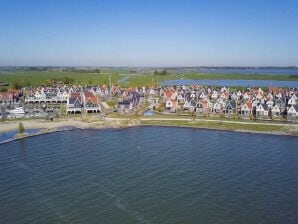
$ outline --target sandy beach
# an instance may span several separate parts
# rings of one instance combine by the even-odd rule
[[[27,120],[21,121],[26,129],[46,129],[50,130],[65,127],[89,128],[101,128],[103,127],[103,123],[102,121],[94,122],[91,123],[85,122],[79,119],[63,119],[56,121],[36,120]],[[18,129],[19,121],[8,121],[0,123],[0,133],[9,131],[16,130]]]
[[[52,132],[62,128],[72,127],[76,128],[87,129],[121,128],[132,127],[144,125],[145,126],[162,126],[185,127],[219,130],[243,132],[282,135],[289,135],[298,136],[298,124],[265,123],[230,121],[206,120],[199,120],[193,121],[189,118],[179,118],[175,119],[163,118],[147,118],[141,117],[136,119],[128,118],[117,118],[79,117],[74,118],[61,118],[54,121],[50,121],[38,119],[34,120],[10,121],[0,122],[0,133],[4,133],[9,131],[18,130],[19,121],[22,122],[26,130],[31,129],[42,129],[47,132]]]

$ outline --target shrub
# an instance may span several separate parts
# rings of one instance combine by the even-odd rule
[[[20,135],[24,134],[25,130],[24,126],[22,122],[19,123],[18,131],[19,129],[19,134],[22,134]]]

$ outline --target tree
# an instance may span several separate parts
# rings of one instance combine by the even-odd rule
[[[160,73],[160,75],[164,76],[168,75],[168,71],[165,69]]]
[[[4,92],[8,91],[8,88],[6,87],[0,87],[0,92]]]
[[[19,124],[18,131],[19,129],[19,134],[23,135],[22,134],[26,131],[25,130],[24,126],[21,121]]]
[[[74,81],[75,80],[67,76],[61,81],[63,81],[65,85],[66,84],[69,85],[67,84],[72,84]]]
[[[169,75],[169,72],[165,69],[164,69],[160,72],[157,70],[154,71],[154,75],[164,76]]]
[[[47,87],[52,86],[52,81],[51,80],[47,80],[46,79],[45,84]]]
[[[15,81],[12,83],[12,87],[15,89],[21,89],[22,87],[22,85],[20,81]]]

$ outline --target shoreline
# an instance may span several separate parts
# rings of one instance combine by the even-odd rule
[[[157,118],[148,119],[142,118],[136,119],[117,118],[95,119],[91,120],[80,118],[70,118],[66,119],[60,119],[56,121],[34,120],[10,121],[0,123],[0,134],[10,131],[17,131],[19,122],[23,123],[25,129],[42,129],[34,133],[21,136],[14,136],[10,139],[0,142],[0,144],[5,144],[10,142],[42,135],[58,132],[70,131],[75,129],[90,130],[105,130],[109,129],[116,130],[121,130],[126,128],[155,126],[160,127],[189,128],[207,130],[224,131],[257,134],[275,135],[284,136],[289,136],[298,137],[298,125],[287,125],[259,123],[253,123],[248,124],[246,123],[240,124],[236,121],[229,121],[228,123],[221,121],[215,121],[201,120],[191,121],[191,119],[163,119]],[[261,126],[263,125],[268,126],[268,130],[257,130],[257,126]],[[277,126],[281,129],[274,130]],[[227,126],[233,124],[233,127]],[[283,128],[291,128],[288,130]]]

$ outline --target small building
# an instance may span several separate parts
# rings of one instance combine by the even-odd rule
[[[0,92],[0,104],[5,105],[5,106],[12,105],[14,102],[14,94],[11,92]]]
[[[178,108],[178,104],[177,100],[169,99],[166,101],[166,110],[169,112],[174,113],[176,112]]]
[[[198,114],[202,113],[202,114],[210,112],[209,111],[209,105],[208,100],[201,100],[197,103],[196,107],[196,111]]]
[[[276,105],[274,105],[271,110],[272,117],[280,117],[281,113],[281,112],[280,108]]]
[[[71,93],[71,94],[67,101],[67,113],[69,114],[73,114],[82,113],[83,108],[83,104],[81,94],[79,93]]]
[[[122,102],[118,102],[118,112],[123,114],[126,113],[126,114],[128,113],[132,113],[133,111],[133,102],[132,102],[129,100],[123,100]]]
[[[298,105],[293,105],[288,109],[287,114],[288,119],[292,119],[290,118],[294,119],[298,118]]]
[[[269,114],[269,109],[267,104],[261,104],[257,106],[256,109],[256,116],[259,118],[267,118]]]
[[[237,109],[237,105],[235,100],[232,100],[228,102],[225,107],[225,113],[231,115],[231,114],[235,114]]]
[[[84,92],[83,96],[84,110],[85,113],[100,113],[101,111],[101,106],[100,106],[98,97],[93,94],[94,93],[88,92]]]
[[[253,105],[251,101],[247,101],[244,105],[241,106],[241,115],[245,117],[250,117],[248,116],[252,115]]]

